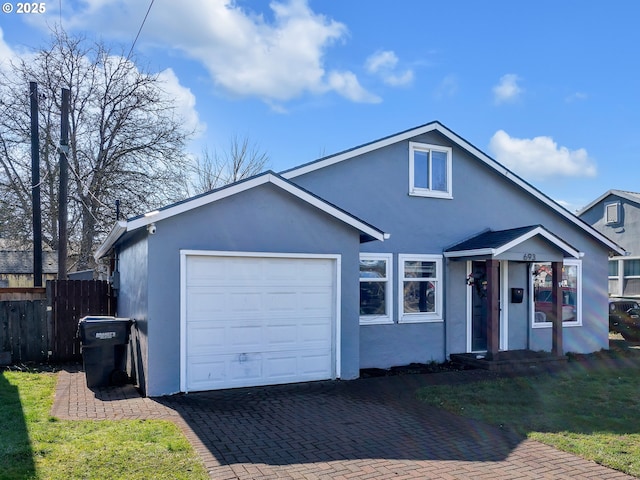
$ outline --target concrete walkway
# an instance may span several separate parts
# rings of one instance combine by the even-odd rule
[[[502,429],[457,416],[419,402],[414,396],[415,388],[444,383],[473,383],[494,374],[478,370],[420,375],[404,375],[343,382],[317,382],[282,386],[195,393],[150,399],[140,397],[133,386],[88,390],[82,370],[68,369],[60,372],[52,415],[71,420],[142,418],[169,419],[180,427],[202,459],[212,479],[470,479],[620,479],[632,477],[531,440],[524,439]]]

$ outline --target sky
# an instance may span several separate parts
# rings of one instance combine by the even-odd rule
[[[225,151],[234,137],[246,139],[269,157],[269,169],[280,171],[437,120],[573,212],[612,188],[640,192],[640,28],[640,1],[620,0],[606,3],[590,0],[539,0],[535,2],[456,0],[444,1],[414,0],[187,0],[47,0],[30,13],[18,13],[26,4],[4,0],[0,17],[0,66],[13,57],[27,54],[47,43],[53,27],[60,25],[68,32],[106,41],[117,52],[133,52],[140,67],[160,75],[166,89],[176,99],[186,124],[197,132],[189,148],[196,156],[204,150]]]

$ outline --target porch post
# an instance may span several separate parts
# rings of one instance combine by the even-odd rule
[[[557,356],[563,356],[563,330],[562,326],[563,318],[562,305],[563,307],[562,288],[562,274],[563,262],[552,262],[552,346],[552,353]]]
[[[499,301],[499,261],[492,259],[486,259],[487,290],[487,358],[492,360],[499,351],[499,343],[500,337],[499,326],[500,322]]]

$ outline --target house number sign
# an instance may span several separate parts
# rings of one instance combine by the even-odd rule
[[[536,255],[533,253],[524,253],[523,258],[524,261],[535,261],[536,259]]]

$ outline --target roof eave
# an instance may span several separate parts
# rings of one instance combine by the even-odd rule
[[[158,210],[154,211],[128,221],[120,221],[115,224],[105,240],[95,252],[94,257],[97,260],[108,254],[115,244],[125,233],[145,227],[151,224],[193,209],[267,183],[272,184],[359,231],[361,243],[375,240],[382,241],[389,238],[389,234],[363,221],[343,210],[316,196],[273,172],[266,172],[261,174],[198,197]]]
[[[451,258],[472,257],[491,256],[495,256],[496,250],[492,248],[484,248],[482,249],[475,249],[454,251],[444,252],[445,258]]]
[[[555,235],[550,232],[542,226],[537,226],[524,233],[500,245],[490,247],[460,250],[452,250],[444,252],[445,258],[452,258],[488,256],[495,257],[507,252],[528,240],[536,236],[541,236],[557,248],[573,258],[581,258],[584,254],[565,242]]]
[[[99,246],[94,255],[94,259],[97,261],[108,254],[111,250],[115,244],[127,231],[127,221],[117,221],[101,245]]]
[[[496,254],[499,255],[505,252],[531,238],[537,235],[541,236],[561,250],[575,258],[579,258],[582,256],[580,251],[565,242],[555,235],[554,235],[542,226],[539,226],[533,229],[510,242],[502,246],[498,249]]]

